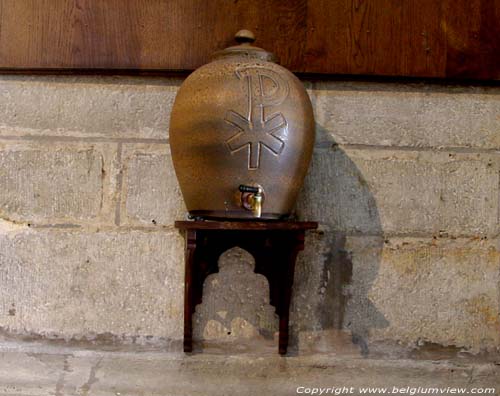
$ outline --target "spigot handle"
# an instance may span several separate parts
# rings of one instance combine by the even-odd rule
[[[240,185],[239,187],[239,191],[242,192],[257,194],[259,195],[262,194],[262,190],[260,187],[256,187],[244,185]]]

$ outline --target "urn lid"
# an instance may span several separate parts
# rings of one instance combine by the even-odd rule
[[[274,54],[263,49],[252,45],[255,40],[255,34],[249,30],[244,29],[239,31],[235,35],[235,41],[240,45],[231,46],[223,50],[215,52],[212,56],[212,59],[217,59],[229,57],[243,57],[247,59],[257,59],[272,62],[278,62],[277,58]]]

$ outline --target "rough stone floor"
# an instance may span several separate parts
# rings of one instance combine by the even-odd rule
[[[291,356],[281,357],[275,353],[275,345],[259,346],[256,350],[252,345],[206,346],[189,356],[179,352],[164,352],[155,347],[97,347],[81,344],[72,345],[39,341],[2,340],[0,344],[0,395],[49,395],[53,396],[72,395],[141,396],[156,395],[174,396],[218,395],[276,395],[319,394],[323,386],[323,394],[361,394],[363,387],[387,387],[386,393],[395,394],[394,386],[399,394],[418,394],[418,388],[434,387],[452,394],[451,387],[463,388],[469,394],[478,389],[483,392],[486,387],[495,387],[495,395],[500,394],[500,365],[498,357],[465,356],[459,353],[425,351],[409,356],[387,353],[366,358],[353,351],[296,354],[292,351]]]

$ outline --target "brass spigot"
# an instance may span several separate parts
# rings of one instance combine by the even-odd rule
[[[261,217],[262,209],[262,191],[259,187],[259,192],[251,196],[251,201],[253,207],[252,212],[253,213],[255,217],[259,218]]]
[[[240,185],[239,190],[242,194],[241,199],[243,207],[248,210],[251,210],[255,218],[261,218],[262,209],[263,195],[263,190],[261,186],[254,186]]]

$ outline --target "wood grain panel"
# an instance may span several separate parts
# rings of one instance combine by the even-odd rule
[[[460,7],[456,8],[456,3],[452,0],[442,0],[443,16],[441,26],[445,36],[446,50],[446,56],[445,75],[451,77],[461,77],[474,78],[478,76],[500,79],[500,2],[495,0],[469,0]]]
[[[500,0],[211,0],[0,0],[0,70],[90,69],[95,70],[165,71],[192,70],[207,62],[212,52],[230,45],[235,32],[241,28],[252,29],[257,35],[257,44],[277,54],[283,65],[296,72],[337,74],[489,79],[500,79]]]
[[[322,30],[321,34],[309,35],[307,39],[307,49],[305,55],[305,65],[309,71],[320,73],[332,70],[337,73],[355,74],[445,77],[445,56],[443,38],[440,28],[440,3],[433,0],[422,0],[418,2],[404,2],[393,0],[380,0],[376,1],[358,0],[335,2],[335,6],[328,6],[332,3],[327,0],[315,0],[310,2],[311,6],[308,21],[309,32]],[[330,24],[324,23],[325,19],[330,20]],[[323,13],[326,8],[328,14]]]

